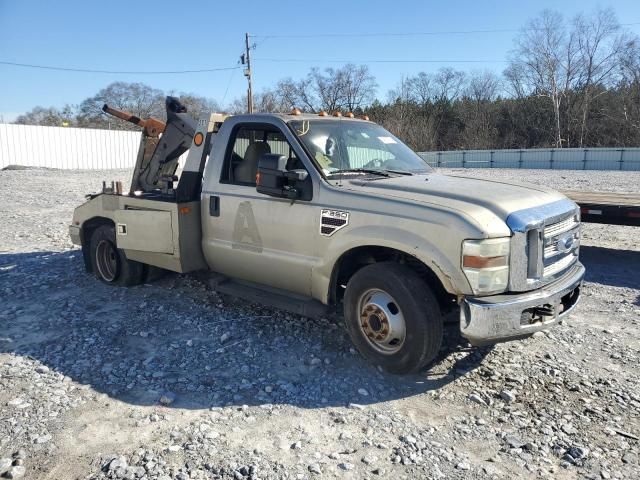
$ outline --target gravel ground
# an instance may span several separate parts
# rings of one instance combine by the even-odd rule
[[[84,272],[80,253],[68,241],[67,228],[74,207],[104,179],[128,180],[128,171],[88,172],[30,170],[0,172],[0,374],[0,477],[38,479],[358,478],[638,478],[640,445],[640,381],[638,375],[640,343],[640,229],[585,224],[582,257],[588,271],[582,303],[564,324],[526,340],[483,349],[471,349],[455,334],[455,326],[447,332],[447,345],[434,367],[424,374],[404,377],[386,375],[369,365],[355,353],[338,319],[312,320],[216,295],[194,276],[169,274],[149,284],[127,289],[106,287]],[[465,170],[465,174],[506,178],[567,189],[634,191],[640,182],[639,173],[494,170]]]

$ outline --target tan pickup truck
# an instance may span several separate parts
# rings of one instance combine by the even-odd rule
[[[337,114],[258,114],[231,116],[211,115],[194,122],[176,99],[167,98],[168,121],[165,128],[145,128],[130,191],[123,193],[119,183],[92,196],[74,212],[70,233],[73,242],[82,246],[86,268],[107,284],[132,285],[143,281],[150,266],[178,272],[209,271],[217,290],[314,317],[332,306],[343,308],[346,327],[357,349],[370,361],[398,374],[426,368],[441,348],[444,317],[458,311],[460,332],[475,346],[523,337],[554,324],[576,306],[585,269],[578,260],[580,219],[578,207],[561,194],[545,188],[438,174],[390,132],[370,121]],[[187,160],[179,175],[179,156],[188,151]]]

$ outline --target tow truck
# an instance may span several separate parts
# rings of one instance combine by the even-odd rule
[[[576,307],[585,270],[579,261],[580,211],[575,202],[548,188],[438,174],[394,135],[372,122],[348,112],[270,113],[229,116],[215,113],[193,120],[178,99],[167,97],[167,123],[103,108],[143,128],[140,148],[128,191],[113,182],[75,209],[69,231],[73,243],[81,246],[86,270],[108,285],[132,286],[142,282],[153,267],[180,273],[204,272],[218,291],[285,309],[313,318],[342,308],[346,330],[363,357],[395,374],[419,371],[429,365],[441,349],[444,318],[457,315],[461,334],[474,346],[522,338],[554,325]],[[178,169],[181,156],[187,153],[183,169]]]

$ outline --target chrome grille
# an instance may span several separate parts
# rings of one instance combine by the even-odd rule
[[[573,215],[566,219],[550,225],[545,226],[544,231],[544,235],[545,239],[557,236],[572,229],[577,227],[580,224],[577,220],[575,215]]]
[[[579,222],[576,214],[571,214],[569,217],[545,226],[543,232],[544,245],[542,278],[547,279],[553,277],[562,272],[572,265],[578,259],[579,237]]]
[[[579,210],[576,204],[566,198],[553,203],[515,212],[507,217],[507,224],[513,233],[511,245],[509,289],[513,291],[527,291],[541,287],[551,282],[563,274],[577,261],[579,246]]]
[[[566,255],[559,260],[554,262],[549,265],[544,267],[543,273],[543,277],[545,278],[556,275],[557,273],[561,272],[567,268],[571,265],[577,260],[577,256],[573,254],[568,254],[570,255]]]

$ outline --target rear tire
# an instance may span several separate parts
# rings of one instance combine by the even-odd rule
[[[348,282],[344,298],[344,315],[347,329],[355,346],[366,359],[392,373],[405,374],[419,371],[426,367],[437,355],[441,346],[443,337],[443,321],[438,302],[427,283],[414,271],[405,265],[389,262],[381,262],[364,267],[355,273]]]
[[[92,269],[97,278],[104,283],[111,285],[124,286],[131,286],[139,284],[143,282],[146,273],[144,264],[131,260],[127,259],[123,250],[117,248],[116,244],[114,227],[110,225],[104,225],[95,229],[91,236],[90,243],[90,256]]]

